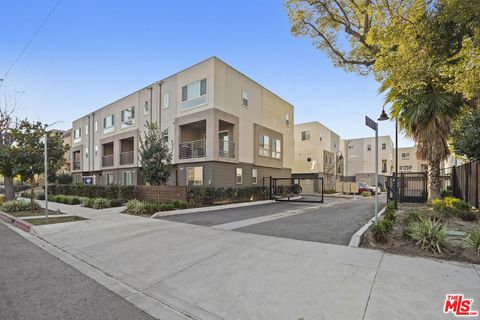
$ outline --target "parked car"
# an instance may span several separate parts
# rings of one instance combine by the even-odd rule
[[[381,190],[379,187],[375,188],[374,186],[371,186],[366,183],[362,182],[359,182],[358,185],[358,193],[360,194],[363,192],[369,192],[373,194],[375,194],[377,191],[380,195],[381,192]]]

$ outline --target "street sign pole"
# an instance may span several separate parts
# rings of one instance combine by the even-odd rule
[[[378,123],[377,123],[369,117],[365,116],[365,125],[369,127],[375,131],[375,190],[375,214],[374,212],[375,219],[375,223],[378,223]]]

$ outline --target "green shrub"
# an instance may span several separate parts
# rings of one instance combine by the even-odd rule
[[[407,228],[407,234],[419,245],[426,251],[430,250],[435,253],[440,252],[443,247],[444,247],[445,243],[446,234],[444,225],[440,221],[436,220],[427,219],[423,217],[419,221],[415,221],[410,224]]]
[[[57,175],[56,180],[56,181],[58,184],[62,184],[67,185],[72,184],[73,180],[72,174],[64,173],[62,174]]]
[[[326,189],[325,191],[324,189],[324,194],[332,194],[336,193],[336,190],[334,189]]]
[[[453,195],[451,190],[446,189],[442,189],[441,192],[441,198],[444,199],[446,197],[452,197]]]
[[[112,199],[111,201],[110,199],[111,207],[119,207],[123,205],[124,201],[119,199]]]
[[[372,226],[371,229],[373,236],[374,240],[378,242],[386,242],[388,233],[393,229],[393,225],[392,221],[384,219],[382,219],[382,220]]]
[[[396,215],[394,211],[386,210],[385,213],[385,219],[393,222],[396,220]]]
[[[416,212],[412,212],[408,213],[408,214],[404,220],[404,224],[407,226],[411,224],[413,222],[417,222],[419,221],[426,216],[424,212],[420,211],[414,211]]]
[[[471,206],[467,203],[457,198],[447,196],[443,199],[435,199],[432,201],[432,205],[435,211],[441,214],[451,216],[455,216],[459,215],[463,212],[467,212],[471,211]]]
[[[172,205],[173,204],[175,208],[184,209],[188,207],[187,202],[182,200],[176,199],[172,201]]]
[[[473,231],[468,233],[467,240],[466,238],[468,247],[472,248],[473,249],[479,254],[480,254],[480,227]]]
[[[28,211],[31,210],[31,205],[30,201],[24,200],[13,200],[3,203],[1,207],[0,207],[2,211],[9,213],[24,211]],[[40,209],[40,205],[36,202],[35,203],[35,210]]]
[[[230,202],[242,201],[246,201],[262,199],[267,195],[268,189],[262,186],[252,187],[222,188],[217,188],[200,186],[187,187],[187,199],[190,204],[209,204],[217,202],[232,201]],[[288,193],[290,186],[277,186],[277,193],[279,195]]]
[[[95,200],[94,198],[84,198],[82,205],[85,207],[92,208],[93,208],[93,207]]]
[[[131,214],[138,215],[151,215],[159,211],[159,210],[158,206],[154,203],[149,202],[145,201],[141,201],[136,199],[132,199],[127,202],[126,207],[126,212]]]
[[[160,211],[170,211],[175,209],[174,205],[173,204],[165,203],[159,206]]]
[[[96,209],[100,209],[109,208],[111,207],[111,200],[103,198],[95,198],[93,204],[92,208]]]
[[[368,191],[364,191],[360,194],[364,197],[368,197],[372,196],[372,193]]]
[[[134,198],[134,186],[125,186],[111,185],[107,186],[91,185],[84,185],[80,184],[76,185],[68,184],[50,184],[49,187],[49,194],[56,195],[69,195],[81,197],[115,199],[128,200]]]

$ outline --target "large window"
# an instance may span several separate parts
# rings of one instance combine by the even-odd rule
[[[386,143],[382,143],[382,150],[386,150]]]
[[[301,134],[301,139],[302,141],[309,140],[310,140],[310,131],[302,131]]]
[[[170,92],[165,92],[163,95],[163,99],[162,108],[164,109],[168,109],[170,105]]]
[[[187,170],[187,186],[202,186],[203,184],[203,167],[199,166],[200,167],[188,167]]]
[[[270,157],[270,137],[268,136],[259,136],[259,155],[268,157],[269,155]]]
[[[89,124],[85,125],[85,135],[88,136],[89,130],[89,125],[87,125]]]
[[[207,84],[207,79],[202,79],[204,80],[199,80],[182,87],[182,109],[186,109],[195,107],[200,106],[206,104]]]
[[[73,135],[73,142],[76,143],[81,141],[81,128],[78,128],[74,130]]]
[[[121,116],[121,124],[122,128],[128,127],[134,124],[135,118],[135,107],[130,107],[123,110],[122,109]]]
[[[407,160],[410,158],[410,153],[403,153],[401,154],[402,158],[402,159]]]
[[[256,168],[253,168],[252,171],[252,184],[257,184],[258,182],[258,172]]]
[[[276,159],[281,159],[281,141],[278,139],[272,139],[272,157]]]
[[[382,173],[387,173],[387,160],[382,160]]]
[[[149,102],[147,101],[145,101],[144,106],[144,115],[148,115],[149,113],[150,108],[149,107]]]
[[[103,119],[103,132],[105,133],[109,133],[114,131],[114,115],[109,115]]]
[[[236,184],[242,184],[243,180],[243,169],[241,168],[236,168]]]
[[[367,151],[371,151],[371,144],[368,144],[367,147]]]
[[[285,115],[285,123],[288,127],[290,122],[289,118],[289,114],[287,112]]]
[[[94,125],[94,129],[96,133],[98,130],[98,120],[96,120]]]
[[[242,106],[244,107],[248,107],[248,93],[244,88],[242,91]]]
[[[134,171],[128,170],[130,171],[123,171],[123,185],[133,185]]]

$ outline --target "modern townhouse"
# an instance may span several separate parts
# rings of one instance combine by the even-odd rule
[[[372,184],[374,180],[375,166],[375,137],[368,137],[364,138],[342,140],[342,144],[341,149],[344,156],[345,172],[345,176],[356,176],[356,181],[363,181]],[[379,157],[378,166],[378,172],[382,177],[392,175],[394,168],[394,162],[393,158],[394,146],[393,142],[390,136],[379,136],[378,139]],[[383,183],[383,178],[380,178],[380,182]]]
[[[139,171],[138,149],[139,139],[144,134],[146,121],[158,123],[165,134],[173,154],[174,168],[167,184],[180,185],[225,187],[262,185],[264,176],[290,177],[294,159],[294,122],[293,106],[216,57],[212,57],[133,93],[82,117],[73,122],[72,155],[72,172],[75,182],[81,182],[84,177],[99,185],[120,184],[125,185],[144,184]]]
[[[324,178],[325,188],[334,188],[335,175],[343,176],[343,157],[340,151],[340,136],[319,122],[315,122],[296,124],[294,129],[295,145],[295,162],[292,171],[292,177],[305,178],[311,178],[320,177]]]
[[[65,173],[69,173],[71,170],[71,152],[67,151],[64,156],[64,162],[60,170],[61,172]],[[73,130],[69,129],[62,133],[62,137],[63,143],[66,147],[67,146],[71,147],[72,143],[72,131]]]
[[[428,161],[419,160],[416,155],[416,146],[408,147],[398,148],[398,173],[405,172],[426,172],[428,169]]]

